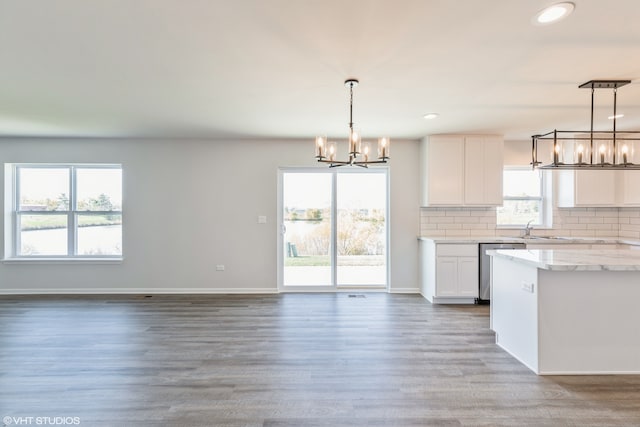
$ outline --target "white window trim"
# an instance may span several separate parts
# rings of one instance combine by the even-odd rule
[[[541,202],[541,223],[533,226],[536,229],[550,229],[553,227],[552,222],[552,203],[551,198],[552,192],[551,175],[541,170],[540,177],[540,197],[529,197],[503,196],[503,200],[536,200]],[[527,224],[497,224],[496,229],[521,229]],[[530,166],[505,166],[503,170],[530,170]]]
[[[122,170],[122,164],[84,164],[34,163],[16,163],[14,164],[5,164],[5,195],[10,193],[11,197],[5,197],[5,254],[3,263],[84,263],[88,262],[103,264],[120,263],[123,259],[123,255],[74,255],[77,247],[77,215],[119,215],[123,217],[123,210],[113,211],[80,211],[76,209],[76,200],[77,169],[117,169]],[[67,215],[67,255],[18,255],[20,244],[19,216],[33,214],[28,211],[19,212],[19,176],[18,172],[19,168],[68,169],[70,182],[69,207],[68,211],[38,211],[35,215]]]

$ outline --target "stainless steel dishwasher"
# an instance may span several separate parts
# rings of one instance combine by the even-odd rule
[[[487,250],[503,249],[525,249],[526,245],[523,243],[479,243],[479,297],[476,302],[479,304],[489,304],[490,300],[490,288],[491,284],[490,263],[490,257],[486,253]]]

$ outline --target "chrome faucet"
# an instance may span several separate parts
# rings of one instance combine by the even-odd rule
[[[530,220],[526,225],[524,229],[524,237],[530,237],[531,235],[531,230],[534,228],[530,225],[533,220]]]

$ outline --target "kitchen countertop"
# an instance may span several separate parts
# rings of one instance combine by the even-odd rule
[[[466,243],[471,244],[484,243],[488,242],[493,243],[519,243],[525,240],[519,237],[501,236],[476,236],[468,237],[470,236],[450,237],[427,237],[421,236],[417,239],[424,241],[432,241],[435,243],[447,243],[462,244]]]
[[[432,241],[439,244],[467,244],[490,243],[516,243],[539,244],[556,244],[560,245],[565,244],[624,244],[640,246],[640,241],[628,238],[612,237],[569,237],[547,238],[544,236],[533,236],[530,238],[507,236],[483,236],[437,237],[421,236],[417,239],[424,241]]]
[[[541,269],[557,271],[640,271],[640,251],[631,249],[589,250],[554,249],[548,250],[510,249],[512,250],[490,250],[486,252],[491,256],[504,258]]]

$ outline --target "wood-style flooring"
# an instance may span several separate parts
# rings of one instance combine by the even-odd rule
[[[217,426],[222,427],[463,426],[640,426],[640,376],[586,376],[538,377],[494,344],[494,334],[489,329],[488,306],[434,306],[418,295],[358,294],[358,298],[343,293],[230,296],[197,295],[113,296],[0,296],[0,416],[7,425],[17,425],[17,421],[38,417],[78,417],[81,426]]]

